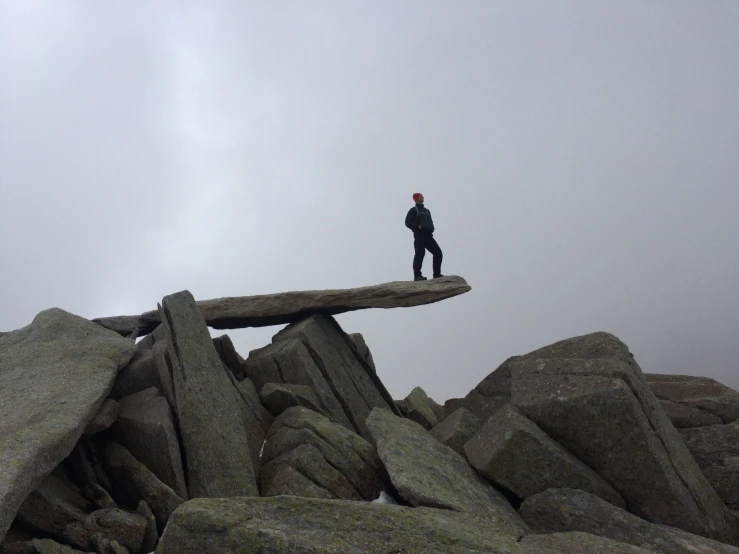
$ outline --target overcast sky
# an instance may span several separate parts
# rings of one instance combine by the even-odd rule
[[[473,290],[464,296],[420,308],[355,312],[337,317],[346,332],[363,332],[390,393],[400,399],[418,384],[438,401],[464,395],[506,358],[572,336],[605,329],[628,343],[645,372],[703,374],[739,388],[739,4],[736,0],[502,1],[178,1],[0,0],[0,331],[23,327],[40,311],[55,306],[88,318],[138,313],[155,308],[164,296],[187,288],[198,299],[309,289],[346,288],[412,278],[413,239],[403,222],[414,192],[424,192],[444,255],[443,273],[465,276]],[[279,327],[228,332],[242,355],[267,343]],[[423,272],[431,275],[431,256],[427,254]]]

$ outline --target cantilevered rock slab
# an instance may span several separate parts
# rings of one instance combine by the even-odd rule
[[[0,539],[4,535],[22,502],[36,486],[69,454],[111,390],[117,371],[129,361],[134,352],[134,343],[89,321],[55,308],[39,313],[29,326],[0,336]]]
[[[505,532],[519,537],[527,533],[528,529],[504,496],[476,472],[463,457],[431,436],[420,424],[405,418],[398,417],[387,410],[375,408],[370,414],[367,424],[375,440],[378,454],[387,470],[393,485],[401,497],[414,506],[419,507],[423,506],[449,509],[467,513],[486,519]]]
[[[458,276],[447,276],[442,278],[425,281],[399,281],[351,289],[334,289],[290,292],[242,297],[228,297],[201,301],[197,303],[207,324],[214,329],[230,329],[288,324],[301,320],[307,315],[314,313],[333,315],[364,309],[375,308],[383,309],[420,306],[433,303],[468,292],[471,288],[463,278]],[[136,332],[139,337],[151,333],[161,321],[158,311],[151,311],[138,316],[119,316],[94,319],[93,321],[126,336]]]
[[[214,346],[207,327],[189,290],[164,297],[162,311],[169,336],[173,379],[189,497],[221,497],[258,495],[258,491],[249,445],[249,437],[243,423],[241,409],[234,387]]]

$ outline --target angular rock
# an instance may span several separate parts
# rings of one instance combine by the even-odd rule
[[[727,424],[739,419],[739,392],[724,385],[710,378],[679,375],[645,374],[644,376],[654,394],[660,399],[683,404],[690,407],[696,408],[720,418],[723,423]]]
[[[147,525],[142,542],[141,553],[152,553],[156,547],[159,535],[158,534],[156,518],[146,502],[142,500],[139,503],[137,507],[137,513],[147,521]]]
[[[485,421],[503,407],[510,404],[510,396],[495,396],[489,397],[483,396],[478,390],[474,389],[463,398],[453,398],[446,401],[444,407],[445,416],[447,417],[460,408],[466,409],[482,421]]]
[[[70,452],[112,388],[117,371],[129,361],[134,351],[134,343],[84,319],[55,308],[39,313],[28,327],[0,336],[0,538],[4,535],[23,500]]]
[[[268,383],[285,383],[308,386],[313,390],[328,415],[333,419],[350,430],[355,430],[326,378],[303,342],[297,339],[281,341],[250,352],[249,356],[243,365],[244,374],[253,381],[258,391]]]
[[[156,361],[152,350],[137,349],[134,356],[129,363],[121,370],[116,379],[115,384],[115,390],[118,396],[127,396],[141,391],[151,387],[155,387],[161,390],[162,387],[157,370]]]
[[[476,473],[464,458],[432,437],[422,426],[410,420],[396,416],[387,410],[375,408],[366,422],[376,442],[377,451],[387,470],[394,486],[401,497],[414,506],[438,507],[473,514],[494,523],[496,527],[510,534],[520,537],[528,531],[526,527],[503,495]]]
[[[421,387],[415,387],[405,399],[405,408],[407,411],[407,417],[423,426],[425,429],[430,430],[440,422],[432,406],[432,401]]]
[[[157,389],[167,400],[176,415],[177,405],[175,396],[172,372],[173,368],[172,358],[169,349],[168,340],[163,340],[155,343],[152,348],[152,352],[155,362],[156,370],[158,377],[158,384]],[[165,326],[160,327],[165,328]]]
[[[684,404],[664,400],[660,400],[660,405],[674,426],[679,429],[684,428],[700,427],[711,425],[722,424],[723,422],[719,417],[697,408]]]
[[[91,422],[88,425],[83,433],[83,437],[88,438],[109,428],[117,419],[119,408],[118,402],[111,399],[106,399],[103,403]]]
[[[467,458],[473,467],[491,482],[523,499],[551,488],[575,488],[590,492],[618,506],[625,507],[623,499],[605,480],[550,438],[546,433],[511,406],[506,406],[491,417],[482,428],[464,447]]]
[[[739,457],[739,420],[727,425],[717,425],[679,430],[680,435],[700,467],[704,469],[714,466],[724,466],[727,459]]]
[[[366,343],[364,336],[360,333],[351,333],[349,335],[358,355],[369,367],[372,371],[376,373],[376,367],[370,350]]]
[[[288,408],[298,406],[302,406],[319,413],[325,413],[321,406],[320,402],[311,388],[303,385],[267,383],[262,389],[259,395],[261,402],[274,416],[278,416]]]
[[[159,530],[163,529],[172,512],[184,501],[172,489],[162,482],[145,466],[141,463],[124,447],[112,442],[103,444],[103,453],[105,461],[105,468],[124,488],[135,501],[144,500],[151,509],[156,517]]]
[[[272,554],[387,554],[391,553],[418,554],[549,554],[563,550],[532,550],[520,546],[505,526],[498,528],[495,523],[453,511],[424,508],[414,509],[397,505],[336,500],[324,500],[284,496],[267,498],[197,499],[184,503],[173,515],[159,543],[157,554],[212,554],[226,552],[261,552]]]
[[[335,315],[360,309],[411,307],[433,303],[468,292],[471,288],[462,277],[449,276],[442,278],[420,282],[402,281],[351,289],[300,291],[244,297],[230,297],[201,301],[196,304],[209,327],[217,329],[229,329],[278,325],[293,323],[312,313]],[[151,311],[138,316],[117,316],[93,319],[95,323],[129,337],[134,332],[140,337],[150,333],[161,323],[161,315],[156,311]]]
[[[265,467],[274,460],[304,445],[310,445],[316,448],[327,462],[344,476],[361,497],[367,500],[374,499],[384,487],[387,477],[374,446],[355,433],[319,414],[303,407],[295,407],[287,410],[276,420],[268,434],[262,456],[262,463]],[[277,477],[273,477],[271,482],[274,488]],[[290,482],[283,476],[283,482]]]
[[[725,542],[733,541],[733,518],[708,482],[643,378],[641,370],[626,346],[614,336],[607,333],[595,333],[562,341],[521,357],[510,363],[512,378],[512,403],[551,437],[608,481],[620,493],[634,513],[651,521],[672,525],[690,532]]]
[[[49,475],[31,492],[21,505],[18,511],[18,518],[27,525],[52,537],[63,539],[65,528],[71,523],[84,521],[88,512],[92,507],[89,502],[52,475]]]
[[[276,458],[264,466],[262,474],[262,496],[274,496],[282,494],[289,494],[300,487],[291,484],[291,480],[285,481],[284,473],[280,480],[274,479],[286,465],[299,473],[328,494],[321,492],[319,497],[312,494],[301,494],[301,496],[309,496],[319,498],[332,498],[361,501],[362,500],[371,501],[372,498],[362,498],[356,490],[342,473],[328,463],[322,454],[316,447],[309,444],[304,444]]]
[[[164,297],[162,306],[163,322],[168,332],[169,350],[171,357],[179,427],[186,464],[189,497],[214,496],[222,497],[256,495],[258,492],[249,444],[249,437],[241,418],[241,409],[233,392],[234,388],[213,345],[207,326],[189,290]]]
[[[264,478],[262,492],[262,497],[278,496],[282,495],[321,499],[332,499],[336,498],[333,494],[313,481],[303,473],[291,465],[284,464],[277,467],[272,471],[270,467],[265,467],[263,471],[268,472],[268,478]]]
[[[739,511],[739,463],[735,462],[720,466],[716,466],[704,468],[703,472],[708,481],[730,510]]]
[[[461,455],[465,457],[464,447],[465,443],[481,428],[482,422],[473,414],[464,408],[459,408],[431,430],[430,434],[442,443],[451,448]]]
[[[243,378],[243,375],[241,367],[244,361],[242,357],[238,353],[235,348],[231,339],[227,334],[213,339],[213,343],[220,358],[227,367],[237,379]]]
[[[531,496],[524,501],[519,511],[520,515],[530,527],[540,533],[553,533],[571,531],[576,531],[609,538],[613,540],[638,546],[649,551],[670,554],[693,554],[703,552],[713,552],[719,554],[739,554],[738,548],[669,527],[650,523],[589,493],[579,490],[564,488],[553,489]]]
[[[182,499],[187,499],[187,489],[185,481],[181,452],[173,417],[169,404],[156,388],[152,387],[121,399],[118,420],[114,428],[117,440],[130,451],[133,456],[142,463],[161,481],[167,485]]]
[[[265,434],[268,430],[274,420],[274,416],[262,405],[259,395],[252,381],[249,378],[245,378],[240,381],[236,381],[235,385],[242,398],[250,408]]]
[[[231,382],[232,386],[230,391],[238,408],[243,427],[246,431],[248,448],[250,452],[255,481],[259,483],[260,459],[260,451],[264,443],[266,435],[262,422],[257,414],[252,408],[251,398],[241,393],[245,387],[240,386],[241,384],[232,373],[223,365],[223,372]]]
[[[273,343],[294,339],[301,340],[328,383],[350,421],[353,429],[366,438],[370,437],[365,422],[371,409],[377,407],[395,411],[393,400],[375,373],[368,369],[365,363],[356,356],[354,349],[349,345],[350,340],[333,319],[322,315],[313,315],[298,323],[288,326],[273,337]],[[290,381],[283,373],[283,379],[286,383]],[[324,405],[331,414],[328,406]]]

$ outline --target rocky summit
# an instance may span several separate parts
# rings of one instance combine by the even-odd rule
[[[611,333],[599,332],[569,338],[507,359],[462,398],[432,400],[420,386],[394,400],[383,383],[384,367],[377,365],[361,332],[347,333],[333,317],[342,312],[370,308],[408,307],[437,302],[471,290],[460,276],[424,282],[401,282],[349,290],[315,291],[198,301],[186,290],[164,297],[156,310],[141,315],[88,320],[55,308],[42,312],[25,328],[0,334],[0,554],[204,554],[503,553],[507,554],[684,553],[739,554],[739,397],[739,393],[709,378],[644,373],[626,345]],[[227,335],[212,339],[208,329],[279,325],[270,344],[241,355]]]

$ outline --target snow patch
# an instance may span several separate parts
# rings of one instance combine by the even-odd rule
[[[397,501],[383,490],[380,494],[378,498],[372,501],[372,503],[387,504],[398,504]]]

